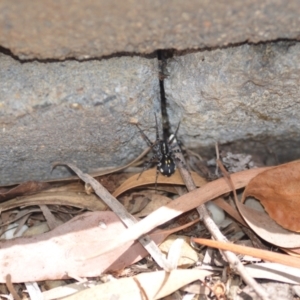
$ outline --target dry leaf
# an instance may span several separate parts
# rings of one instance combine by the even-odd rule
[[[5,202],[0,204],[1,211],[3,211],[18,207],[37,205],[67,205],[86,209],[90,210],[95,211],[105,210],[107,207],[95,194],[87,195],[82,184],[75,183],[59,187],[55,187],[45,191],[32,195],[24,196],[9,200]]]
[[[129,299],[142,300],[146,299],[150,300],[155,299],[159,299],[172,293],[187,284],[196,280],[200,280],[204,281],[205,277],[212,275],[213,272],[201,270],[174,270],[169,273],[162,271],[143,273],[133,277],[125,278],[99,285],[64,298],[64,300],[79,300],[83,299],[106,300],[116,299],[121,300]]]
[[[146,191],[142,191],[139,193],[131,193],[128,195],[124,195],[121,200],[121,202],[130,214],[135,214],[139,212],[146,207],[149,202],[151,202],[150,195],[149,196],[150,193]]]
[[[169,198],[162,195],[158,194],[149,193],[148,196],[151,200],[146,206],[143,210],[136,214],[135,213],[135,217],[143,217],[148,215],[159,208],[160,207],[169,203],[169,202],[173,200]]]
[[[286,229],[279,225],[273,220],[270,217],[266,212],[261,212],[245,205],[239,202],[236,204],[241,214],[246,222],[253,231],[262,238],[268,242],[279,247],[286,248],[291,248],[300,247],[300,234],[298,233],[292,232]]]
[[[68,278],[68,272],[71,276],[75,275],[81,277],[98,276],[103,272],[109,270],[118,270],[132,263],[147,253],[139,243],[135,243],[138,248],[128,250],[132,243],[130,243],[104,256],[84,261],[82,258],[91,254],[95,249],[100,248],[106,243],[117,238],[121,232],[125,230],[125,227],[118,217],[112,212],[88,212],[77,217],[49,232],[37,236],[29,237],[24,237],[6,241],[0,242],[0,282],[5,282],[5,278],[6,274],[11,274],[13,282],[39,281],[49,279],[57,279]]]
[[[101,250],[95,250],[94,257],[110,251],[129,241],[135,240],[146,233],[178,216],[187,211],[191,210],[204,203],[231,191],[231,189],[226,179],[220,177],[220,179],[207,183],[202,187],[184,195],[172,201],[168,204],[161,207],[136,224],[131,228],[127,229],[124,234],[120,235],[118,241],[104,245]],[[261,172],[265,171],[268,168],[256,168],[230,175],[236,189],[242,188],[254,177]]]
[[[273,263],[259,263],[257,264],[250,264],[245,266],[246,269],[249,273],[249,275],[255,278],[269,279],[271,280],[289,283],[294,284],[299,284],[300,280],[300,273],[298,268],[296,268],[285,266],[281,264]]]
[[[66,284],[68,285],[63,285],[47,290],[42,293],[43,298],[41,299],[46,300],[54,300],[71,295],[82,290],[85,290],[86,288],[89,284],[89,282],[76,282],[78,283]],[[32,300],[30,299],[26,298],[22,300]]]
[[[269,216],[265,211],[261,212],[246,206],[240,202],[236,200],[236,206],[238,207],[239,211],[250,228],[258,235],[270,243],[277,246],[284,248],[294,248],[300,246],[300,234],[292,232],[286,229],[279,225],[273,220]],[[268,168],[268,171],[279,168],[277,166],[272,168]],[[229,186],[233,186],[237,189],[238,188],[234,182]],[[253,181],[254,178],[259,178],[259,176],[254,176],[249,182]],[[263,175],[266,171],[262,172],[259,173]],[[233,179],[233,175],[231,175],[230,179]],[[290,165],[286,164],[282,166]]]
[[[292,231],[300,232],[300,183],[300,161],[296,161],[278,166],[277,166],[258,175],[249,182],[244,192],[242,203],[248,196],[252,196],[260,201],[272,219],[285,228]]]
[[[191,247],[190,242],[190,238],[186,236],[174,235],[170,235],[159,247],[164,254],[168,255],[170,247],[171,247],[175,240],[180,239],[182,239],[183,243],[182,243],[180,251],[180,256],[177,265],[182,268],[186,268],[190,267],[195,264],[198,260],[198,253]]]
[[[148,253],[139,242],[130,242],[100,257],[85,260],[86,257],[90,257],[96,249],[100,249],[106,244],[118,240],[118,236],[125,231],[125,226],[113,212],[105,211],[107,212],[89,212],[76,217],[62,225],[49,232],[35,236],[29,237],[23,237],[5,241],[0,241],[0,282],[5,282],[5,276],[11,273],[12,282],[21,282],[38,281],[50,279],[54,280],[59,279],[68,278],[68,274],[74,277],[91,277],[98,276],[104,272],[111,271],[118,271],[145,257]],[[183,226],[164,231],[158,230],[149,235],[157,244],[161,243],[168,235],[185,228],[196,222],[192,222]]]
[[[24,182],[13,188],[8,189],[6,188],[1,188],[0,193],[0,202],[14,198],[18,196],[21,196],[35,193],[39,191],[44,190],[50,187],[50,184],[42,182],[30,181],[26,182]]]
[[[155,183],[156,175],[156,168],[153,168],[148,170],[144,171],[140,178],[138,178],[140,174],[137,174],[127,179],[113,194],[114,197],[118,197],[121,194],[130,189]],[[174,174],[172,176],[168,177],[164,176],[160,173],[158,174],[157,183],[158,184],[165,184],[184,185],[184,184],[179,171],[177,169]],[[191,172],[192,177],[197,187],[202,186],[207,182],[207,181],[196,173],[195,172]]]
[[[130,227],[137,223],[137,220],[130,214],[128,212],[123,205],[104,188],[101,184],[88,174],[82,172],[76,165],[68,163],[60,163],[60,165],[64,165],[69,168],[74,172],[75,172],[77,176],[87,184],[91,186],[96,194],[109,206],[112,211],[116,213],[122,222],[128,227]],[[152,241],[148,235],[144,235],[143,237],[139,238],[139,241],[152,257],[160,267],[164,268],[164,270],[171,270],[171,267],[168,262],[162,254],[157,246],[154,241]]]

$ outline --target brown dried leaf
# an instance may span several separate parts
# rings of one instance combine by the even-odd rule
[[[160,207],[164,205],[166,205],[173,200],[169,198],[162,195],[158,194],[149,193],[148,196],[151,200],[146,206],[143,210],[136,214],[135,213],[135,217],[143,217],[148,215],[159,208]]]
[[[300,247],[300,234],[298,233],[292,232],[286,229],[279,225],[265,212],[261,212],[245,205],[239,202],[238,201],[237,206],[241,214],[246,222],[253,231],[262,238],[270,243],[279,247],[288,248]]]
[[[0,195],[0,202],[14,198],[18,196],[21,196],[35,193],[46,189],[50,187],[50,184],[43,182],[32,181],[28,181],[20,184],[17,186],[9,189],[5,188],[1,188]]]
[[[42,205],[67,205],[86,209],[94,211],[105,210],[107,206],[98,198],[95,194],[87,195],[82,184],[76,183],[71,184],[60,187],[55,187],[45,191],[32,195],[24,196],[13,199],[0,204],[1,211],[9,210],[10,209],[23,206]]]
[[[155,183],[156,175],[156,168],[152,168],[154,169],[145,170],[139,179],[139,174],[135,174],[135,175],[129,178],[117,189],[115,191],[113,194],[114,197],[118,197],[121,194],[130,189]],[[172,176],[168,177],[164,176],[160,173],[158,174],[157,183],[158,184],[165,184],[184,185],[184,184],[179,171],[177,169],[174,174]],[[191,172],[192,177],[197,187],[203,186],[207,181],[196,173],[195,172]]]
[[[254,197],[260,201],[272,219],[283,227],[291,231],[300,232],[300,183],[300,161],[295,161],[290,163],[284,164],[261,173],[251,180],[245,189],[242,202],[248,197],[250,196]]]
[[[121,202],[130,214],[135,214],[139,212],[145,208],[151,201],[151,199],[148,195],[147,191],[143,191],[140,193],[131,193],[128,195],[124,195],[121,200]]]

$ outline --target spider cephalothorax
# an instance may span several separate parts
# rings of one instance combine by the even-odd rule
[[[137,124],[136,125],[142,135],[146,141],[149,147],[151,147],[154,154],[146,164],[143,171],[149,168],[151,164],[155,161],[157,162],[157,169],[161,174],[169,177],[175,172],[176,168],[175,160],[174,151],[172,151],[172,143],[175,137],[179,127],[179,123],[175,133],[172,138],[168,140],[164,139],[161,139],[159,135],[157,119],[155,113],[156,129],[156,140],[153,144]],[[142,171],[139,176],[140,178]]]

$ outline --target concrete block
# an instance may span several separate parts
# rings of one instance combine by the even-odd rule
[[[103,167],[124,165],[137,157],[147,146],[134,125],[129,124],[131,118],[136,118],[144,128],[151,128],[149,136],[154,139],[154,117],[153,112],[157,112],[160,121],[160,92],[157,60],[138,57],[127,57],[81,62],[70,60],[62,62],[54,62],[44,63],[35,61],[23,63],[5,55],[0,54],[0,157],[0,185],[13,183],[29,180],[42,180],[70,175],[64,169],[56,170],[51,173],[51,163],[56,161],[73,162],[85,172]]]

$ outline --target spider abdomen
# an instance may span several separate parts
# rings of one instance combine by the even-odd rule
[[[170,177],[168,176],[170,176],[174,173],[176,169],[176,165],[173,159],[170,155],[163,155],[162,159],[161,159],[157,165],[157,168],[162,175]]]

